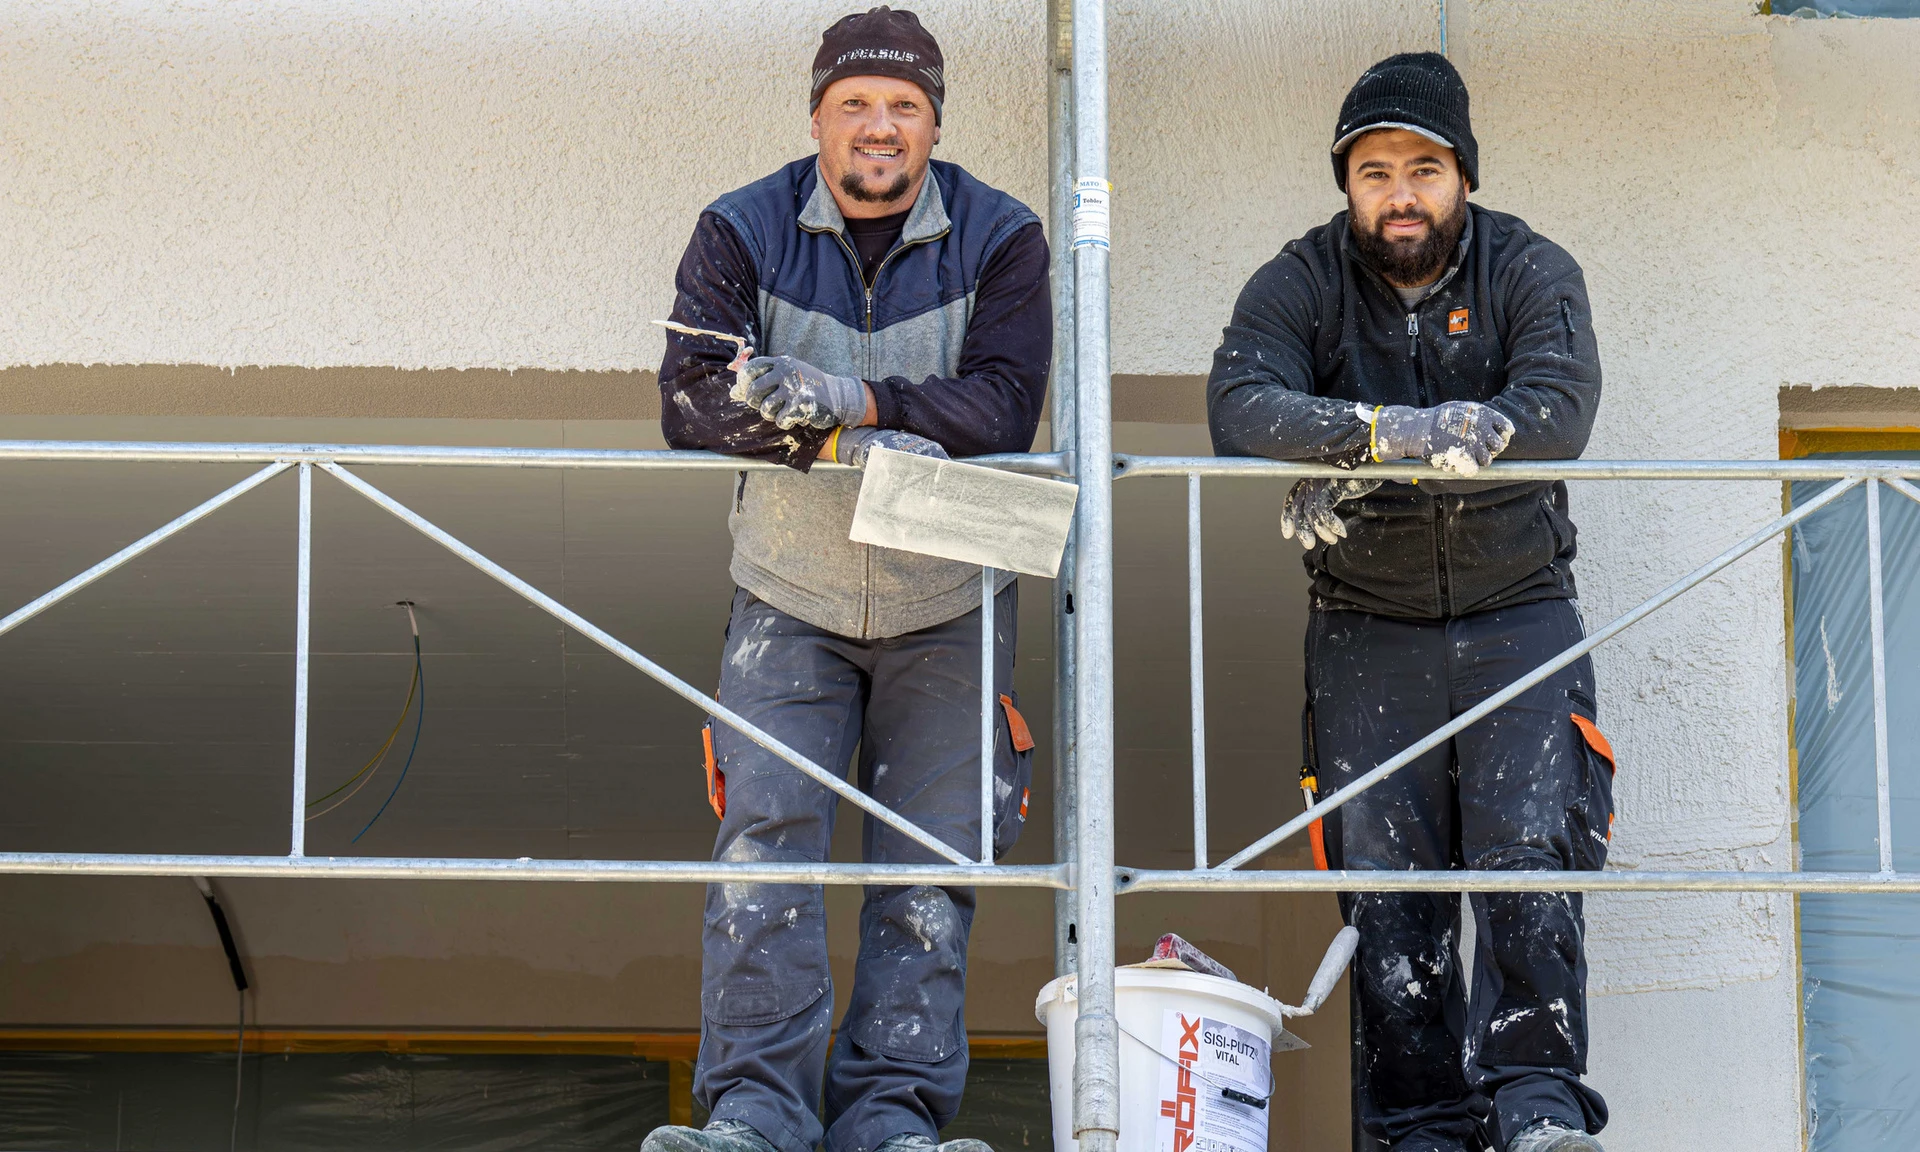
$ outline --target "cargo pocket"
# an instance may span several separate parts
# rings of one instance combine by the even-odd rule
[[[964,1046],[964,1033],[958,1029],[965,988],[964,950],[967,927],[953,901],[939,887],[919,886],[896,891],[865,932],[848,1009],[849,1028],[853,1039],[861,1048],[897,1060],[930,1064],[946,1060]]]
[[[1614,754],[1609,742],[1591,718],[1574,711],[1569,717],[1576,730],[1576,746],[1579,751],[1582,769],[1576,781],[1573,796],[1568,806],[1569,831],[1574,870],[1600,870],[1604,866],[1610,843],[1614,816],[1613,781],[1615,770]]]
[[[1022,834],[1030,806],[1033,759],[1036,743],[1026,722],[1017,707],[1017,695],[1000,694],[999,698],[1002,741],[996,739],[994,856],[996,860],[1012,849]]]
[[[720,987],[703,991],[701,997],[702,1013],[709,1022],[724,1026],[756,1026],[774,1023],[790,1018],[808,1009],[826,993],[829,985],[824,978],[775,984],[768,984],[745,980],[731,981]]]

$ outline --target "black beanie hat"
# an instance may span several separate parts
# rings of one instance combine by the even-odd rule
[[[827,29],[814,59],[809,109],[816,110],[828,85],[848,76],[886,76],[917,84],[932,102],[936,125],[940,122],[945,95],[943,57],[936,41],[911,11],[895,11],[884,5],[846,16]]]
[[[1395,54],[1369,68],[1347,94],[1341,109],[1332,150],[1332,162],[1337,185],[1346,190],[1346,150],[1361,134],[1377,128],[1396,127],[1417,132],[1451,148],[1470,186],[1478,191],[1477,145],[1471,129],[1468,91],[1459,73],[1445,57],[1433,52]]]

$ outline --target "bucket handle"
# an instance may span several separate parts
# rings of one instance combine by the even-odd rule
[[[1275,1090],[1273,1073],[1269,1062],[1267,1090],[1263,1094],[1257,1095],[1246,1093],[1237,1088],[1226,1085],[1207,1073],[1195,1068],[1188,1069],[1191,1075],[1212,1087],[1220,1090],[1224,1098],[1262,1109],[1266,1108]],[[1121,1033],[1150,1050],[1161,1059],[1178,1066],[1177,1059],[1170,1057],[1156,1045],[1152,1045],[1129,1030],[1123,1025],[1118,1025]]]

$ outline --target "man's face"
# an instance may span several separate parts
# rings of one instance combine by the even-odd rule
[[[931,102],[918,85],[903,80],[876,76],[859,76],[840,79],[827,88],[812,118],[812,137],[819,142],[819,167],[846,218],[870,218],[894,214],[911,206],[927,170],[932,148],[940,137]]]
[[[1409,288],[1431,283],[1443,273],[1464,228],[1468,190],[1453,151],[1419,134],[1402,129],[1380,129],[1356,139],[1346,154],[1350,227],[1365,256],[1395,285]]]

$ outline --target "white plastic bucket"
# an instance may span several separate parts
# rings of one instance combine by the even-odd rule
[[[1120,1152],[1265,1152],[1272,1118],[1272,1053],[1307,1047],[1286,1031],[1280,1003],[1248,985],[1186,970],[1124,967],[1115,971],[1120,1044]],[[1073,1071],[1077,1009],[1076,976],[1068,975],[1048,983],[1039,994],[1035,1013],[1047,1029],[1055,1152],[1073,1152]]]

